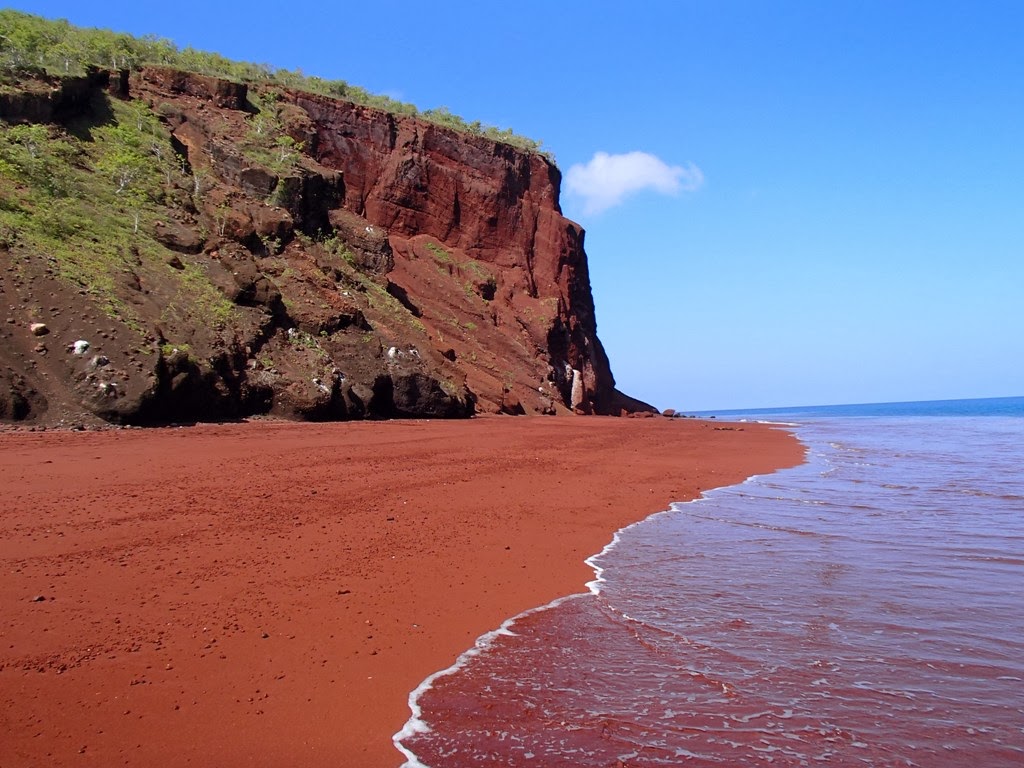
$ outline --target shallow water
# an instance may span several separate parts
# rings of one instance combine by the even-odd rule
[[[1024,766],[1024,418],[914,417],[807,419],[796,431],[811,448],[808,464],[714,492],[620,532],[616,543],[594,560],[601,576],[588,593],[518,618],[416,694],[422,714],[401,739],[413,765],[646,766],[673,765],[716,766]]]

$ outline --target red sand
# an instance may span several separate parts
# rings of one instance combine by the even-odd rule
[[[259,423],[145,431],[0,433],[0,766],[352,766],[393,768],[402,762],[390,739],[408,718],[407,695],[429,673],[447,666],[480,635],[520,611],[582,589],[592,575],[583,558],[602,549],[616,529],[704,490],[801,461],[802,449],[792,436],[755,425],[726,430],[709,421],[590,418],[485,418],[464,422],[403,422],[330,424]]]

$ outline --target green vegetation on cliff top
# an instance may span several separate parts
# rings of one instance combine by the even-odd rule
[[[443,107],[421,111],[411,104],[374,94],[341,80],[328,80],[294,71],[273,68],[268,65],[233,61],[218,54],[196,50],[190,47],[179,49],[172,41],[152,35],[137,37],[108,30],[76,27],[65,20],[52,20],[4,8],[0,12],[0,89],[12,86],[12,75],[27,69],[42,69],[53,75],[82,75],[90,66],[115,70],[136,68],[147,64],[171,67],[201,74],[247,83],[270,83],[324,95],[396,114],[413,116],[462,132],[481,136],[549,157],[539,142],[477,121],[468,122]]]

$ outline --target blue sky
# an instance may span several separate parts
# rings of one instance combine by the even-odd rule
[[[1024,395],[1024,2],[708,0],[701,2],[413,2],[324,4],[81,2],[9,3],[22,10],[137,34],[151,33],[228,56],[340,79],[429,108],[437,106],[544,141],[566,176],[562,209],[585,227],[599,329],[620,388],[657,406],[682,410]]]

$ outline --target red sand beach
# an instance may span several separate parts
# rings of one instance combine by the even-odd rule
[[[395,422],[322,425],[266,422],[174,429],[0,434],[0,766],[352,766],[392,768],[403,762],[390,739],[408,718],[408,692],[509,616],[582,589],[593,574],[582,560],[602,548],[617,529],[697,493],[801,461],[802,449],[793,436],[758,425],[735,427],[694,420],[494,417],[461,422]]]

